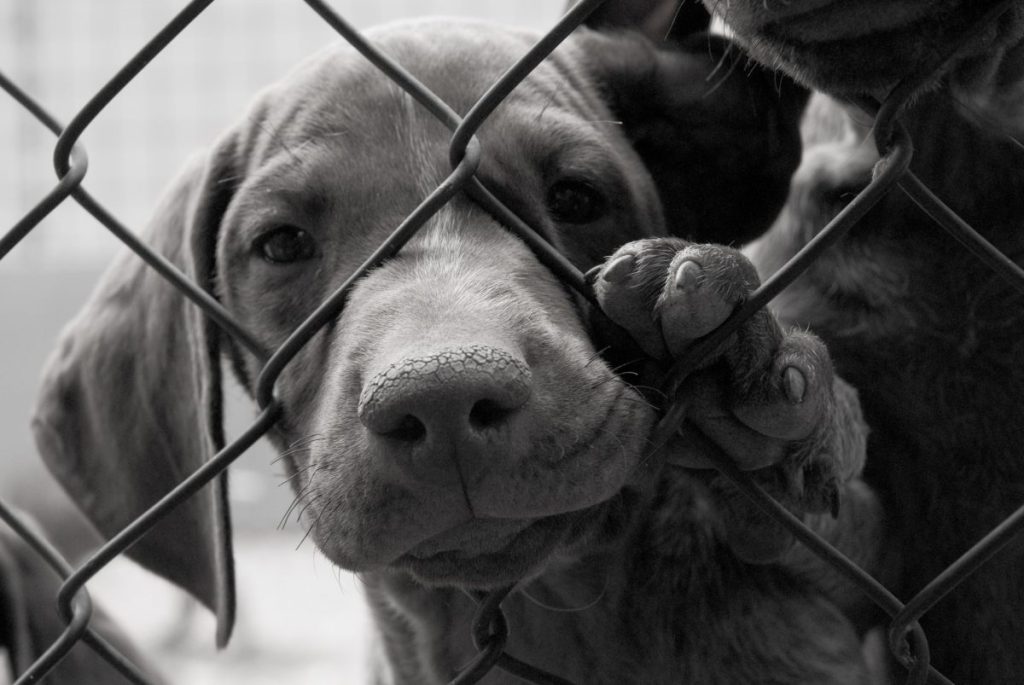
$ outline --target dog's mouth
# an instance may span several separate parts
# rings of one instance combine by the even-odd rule
[[[528,575],[559,546],[567,541],[578,518],[578,511],[539,519],[514,520],[477,519],[455,527],[417,545],[395,562],[395,566],[408,570],[423,581],[432,584],[457,584],[464,587],[487,589],[513,583]]]
[[[880,3],[876,0],[838,0],[824,4],[813,2],[811,9],[775,13],[767,19],[744,26],[743,17],[737,19],[737,30],[748,37],[752,52],[768,63],[780,64],[812,86],[837,95],[871,94],[883,99],[892,87],[912,71],[932,62],[962,40],[961,34],[972,22],[981,17],[989,3],[955,6],[930,0],[905,0],[900,2]],[[965,55],[979,46],[966,50]]]
[[[586,422],[572,422],[565,428],[540,431],[519,452],[500,460],[484,450],[477,471],[464,468],[471,460],[456,462],[455,476],[471,475],[455,483],[420,479],[382,447],[376,453],[347,445],[342,434],[320,442],[308,454],[310,482],[294,484],[312,495],[300,515],[321,551],[338,566],[360,573],[390,569],[408,572],[426,585],[489,589],[517,581],[547,567],[546,561],[591,539],[585,534],[610,519],[602,512],[623,509],[624,493],[646,488],[659,469],[655,460],[642,459],[645,436],[654,415],[645,403],[623,399],[622,389],[603,383],[604,396],[592,395],[612,405],[607,412],[597,413]],[[443,453],[436,461],[442,466],[453,457]]]
[[[475,519],[461,524],[419,543],[394,562],[393,566],[408,571],[425,583],[437,585],[455,585],[475,589],[491,589],[517,582],[542,570],[548,560],[560,549],[571,549],[574,545],[591,539],[601,529],[619,530],[632,509],[622,503],[631,496],[625,491],[608,501],[580,510],[535,519]]]
[[[529,528],[546,519],[510,519],[478,518],[456,526],[415,545],[407,554],[417,559],[427,559],[441,555],[461,555],[465,558],[490,554],[500,553]]]
[[[872,39],[906,32],[913,33],[918,31],[922,22],[934,16],[934,0],[921,0],[886,3],[882,8],[876,0],[843,0],[814,7],[809,10],[790,13],[783,12],[779,17],[766,23],[760,31],[767,36],[793,43],[806,44],[823,44],[841,41]]]

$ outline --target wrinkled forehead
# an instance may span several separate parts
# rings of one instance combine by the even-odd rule
[[[346,42],[338,43],[313,56],[259,98],[240,128],[241,199],[249,203],[265,203],[267,193],[284,192],[296,197],[330,197],[344,187],[349,210],[376,208],[384,195],[391,199],[389,206],[411,209],[452,172],[448,152],[452,131],[429,111]],[[481,22],[423,20],[379,27],[366,33],[371,42],[440,98],[460,117],[535,43],[535,35]],[[589,142],[595,133],[580,121],[601,119],[603,105],[580,71],[579,48],[569,41],[526,77],[485,122],[480,131],[488,168],[495,163],[492,158],[521,155],[518,145],[539,134],[535,130],[542,120],[547,133],[560,132],[561,146]]]
[[[347,43],[341,42],[318,53],[262,96],[248,116],[248,127],[255,139],[248,145],[249,160],[259,166],[281,151],[296,153],[317,140],[333,141],[344,146],[382,153],[387,148],[401,148],[386,142],[405,139],[410,147],[432,141],[446,144],[451,132],[405,91]],[[370,41],[440,98],[459,116],[464,116],[482,95],[536,42],[534,34],[480,22],[452,20],[422,20],[383,26],[365,33]],[[567,45],[531,73],[501,105],[507,109],[526,102],[583,111],[593,107],[569,65],[573,46]],[[493,119],[502,118],[499,110]],[[367,144],[375,139],[380,145]]]

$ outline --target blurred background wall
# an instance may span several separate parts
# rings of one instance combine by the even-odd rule
[[[125,561],[102,572],[90,587],[159,664],[172,683],[358,683],[364,675],[362,648],[368,628],[361,607],[357,580],[332,568],[303,537],[295,522],[277,526],[292,496],[270,463],[274,455],[263,445],[231,468],[238,537],[240,599],[239,628],[226,654],[214,655],[212,621],[176,593]],[[84,186],[128,227],[142,226],[161,191],[191,153],[211,143],[241,112],[259,88],[286,73],[296,62],[337,36],[299,0],[217,0],[102,112],[81,138],[91,160]],[[83,554],[95,540],[38,461],[27,427],[39,371],[61,327],[79,307],[119,243],[72,201],[57,209],[0,263],[0,495],[38,518],[71,554]],[[65,124],[112,75],[185,4],[185,0],[0,0],[0,69]],[[55,138],[11,99],[0,93],[0,233],[5,232],[55,184],[51,153]],[[359,29],[404,17],[431,15],[468,16],[542,30],[554,24],[564,4],[555,0],[372,0],[334,0],[333,7]],[[252,414],[252,407],[236,391],[229,435],[237,433]],[[10,676],[0,671],[0,685]]]

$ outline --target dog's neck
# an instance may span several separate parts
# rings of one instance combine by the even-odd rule
[[[578,682],[626,682],[615,675],[681,673],[687,669],[686,658],[695,656],[687,642],[707,629],[710,606],[726,601],[721,594],[730,592],[728,582],[716,583],[707,569],[719,569],[726,577],[735,559],[725,551],[717,533],[717,516],[706,489],[681,471],[667,474],[656,494],[636,508],[631,523],[613,537],[595,539],[585,547],[553,560],[539,576],[520,583],[501,605],[510,629],[509,654]],[[477,607],[470,594],[456,588],[427,588],[402,571],[391,571],[361,575],[379,636],[377,669],[384,683],[445,683],[477,655],[470,636]],[[495,683],[520,681],[498,674]]]
[[[575,662],[582,656],[573,642],[590,635],[606,638],[619,630],[615,618],[624,587],[623,551],[616,553],[607,550],[579,557],[571,562],[555,562],[538,577],[521,583],[503,603],[502,608],[511,631],[508,652],[535,665],[551,667],[560,652],[563,661],[558,672],[577,674],[590,670]],[[478,652],[472,643],[473,623],[478,607],[470,592],[454,588],[429,588],[402,572],[382,572],[362,576],[379,639],[375,666],[380,683],[445,683],[472,661]]]

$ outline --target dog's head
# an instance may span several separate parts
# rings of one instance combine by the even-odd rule
[[[704,0],[705,7],[719,15],[744,41],[749,51],[763,63],[778,67],[814,87],[839,95],[871,94],[882,98],[901,79],[940,60],[953,49],[955,55],[948,68],[963,68],[962,78],[980,79],[1006,56],[1006,50],[1019,42],[1024,34],[1024,5],[1002,0],[765,0]],[[985,23],[983,19],[1005,8],[997,19]],[[981,30],[972,30],[982,20]]]
[[[312,538],[330,560],[350,570],[406,569],[425,582],[490,588],[530,574],[623,514],[628,492],[656,470],[644,443],[655,412],[600,357],[584,322],[583,305],[539,261],[525,244],[469,199],[457,195],[399,253],[357,281],[341,314],[325,326],[286,367],[274,389],[284,408],[270,438],[282,452]],[[707,37],[690,48],[657,49],[639,36],[579,32],[529,76],[483,125],[481,179],[580,268],[589,268],[628,239],[668,233],[737,242],[760,232],[778,209],[799,156],[796,127],[801,96],[780,97],[774,78],[719,63],[725,44]],[[260,97],[245,119],[177,183],[149,229],[148,241],[212,292],[268,352],[276,348],[448,174],[448,129],[346,45],[321,53]],[[47,371],[35,420],[36,439],[46,460],[103,533],[112,535],[208,458],[217,419],[219,354],[225,349],[242,384],[252,392],[262,361],[203,320],[175,289],[129,254],[117,262],[63,340]],[[531,36],[481,23],[405,23],[373,32],[371,39],[459,112],[464,112],[534,42]],[[194,593],[230,619],[230,575],[223,491],[191,498],[132,549],[136,558]]]

